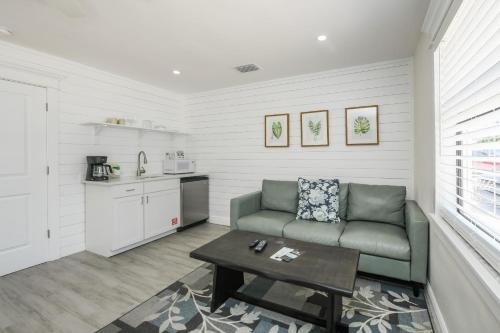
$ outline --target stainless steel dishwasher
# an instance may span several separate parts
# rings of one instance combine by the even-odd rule
[[[209,181],[207,176],[194,176],[192,177],[185,177],[180,179],[181,201],[181,215],[180,228],[177,229],[182,230],[194,224],[206,221],[209,217]]]

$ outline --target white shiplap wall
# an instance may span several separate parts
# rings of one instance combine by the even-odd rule
[[[191,95],[186,98],[161,89],[49,55],[5,43],[0,43],[0,69],[5,65],[27,70],[49,72],[61,77],[59,138],[60,254],[64,256],[84,249],[84,187],[81,182],[85,169],[85,155],[108,155],[110,161],[120,163],[128,176],[134,174],[138,150],[146,150],[149,160],[148,173],[160,172],[162,154],[166,151],[186,148],[190,156],[198,160],[199,171],[209,171],[211,177],[210,209],[212,222],[227,224],[229,217],[229,198],[258,189],[263,178],[282,179],[295,179],[299,176],[320,177],[338,177],[343,181],[404,185],[408,187],[409,197],[413,197],[413,155],[411,60],[402,60],[299,76]],[[380,146],[346,147],[344,143],[344,107],[380,104],[381,142]],[[300,148],[299,112],[319,109],[330,109],[331,146],[326,148]],[[182,131],[189,128],[190,136],[157,134],[147,133],[142,137],[135,131],[104,129],[98,136],[94,136],[93,128],[80,125],[89,121],[101,121],[110,116],[151,120]],[[291,148],[263,148],[263,126],[264,114],[291,113]]]
[[[315,177],[337,177],[343,182],[406,185],[409,198],[413,198],[413,182],[412,67],[411,59],[400,60],[281,79],[191,95],[186,100],[186,121],[190,129],[189,152],[198,162],[198,170],[209,171],[211,178],[210,203],[211,222],[229,224],[229,200],[233,197],[259,189],[263,178],[296,180],[298,176]],[[380,115],[380,146],[345,146],[344,107],[378,104]],[[300,144],[299,112],[321,109],[330,109],[330,147],[302,148]],[[290,113],[290,148],[264,148],[264,114]]]
[[[183,109],[184,105],[183,97],[164,90],[59,58],[5,43],[0,43],[0,72],[3,65],[34,71],[48,72],[64,77],[60,84],[59,161],[60,221],[59,239],[61,256],[84,250],[85,246],[84,237],[84,187],[82,183],[86,166],[85,155],[108,155],[109,161],[121,164],[125,175],[134,175],[138,150],[145,150],[148,156],[149,163],[146,167],[150,173],[160,172],[163,152],[185,148],[185,138],[181,135],[172,135],[147,133],[142,137],[134,130],[105,129],[95,138],[93,128],[80,124],[91,121],[103,121],[107,117],[134,118],[140,121],[150,119],[171,129],[185,130]]]

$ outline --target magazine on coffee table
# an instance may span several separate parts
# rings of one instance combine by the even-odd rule
[[[272,259],[278,261],[284,261],[288,262],[292,260],[297,258],[300,254],[301,253],[297,250],[293,249],[294,248],[283,247],[275,253],[269,257]]]

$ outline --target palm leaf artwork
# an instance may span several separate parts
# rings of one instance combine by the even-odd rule
[[[318,137],[320,133],[321,129],[321,121],[317,121],[315,124],[311,119],[308,124],[308,126],[314,137],[314,139],[315,141]]]
[[[279,139],[281,137],[282,131],[282,127],[281,122],[277,121],[278,122],[273,122],[272,126],[272,130],[273,136],[274,137],[277,139]]]
[[[370,129],[370,122],[368,118],[363,116],[360,116],[356,118],[354,122],[354,133],[358,135],[366,134]]]

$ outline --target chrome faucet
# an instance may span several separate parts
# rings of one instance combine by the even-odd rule
[[[142,165],[141,167],[141,155],[143,155],[143,163],[146,164],[147,164],[147,159],[146,154],[144,151],[140,151],[138,155],[137,171],[136,175],[139,177],[146,172],[146,171]]]

